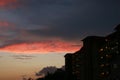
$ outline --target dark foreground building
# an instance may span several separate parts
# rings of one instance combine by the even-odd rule
[[[107,37],[90,36],[89,36],[82,40],[83,42],[83,47],[78,51],[72,54],[73,53],[69,53],[65,55],[65,67],[67,76],[67,80],[120,80],[120,25],[119,25],[115,28],[115,32],[112,33],[112,34],[105,36]]]

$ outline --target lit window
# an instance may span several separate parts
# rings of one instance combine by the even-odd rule
[[[117,68],[119,66],[117,64],[113,64],[113,68]]]
[[[109,47],[106,46],[105,48],[107,49]]]
[[[103,48],[101,48],[100,51],[103,51]]]
[[[110,56],[106,54],[106,57]]]
[[[101,75],[105,75],[105,72],[102,72]]]
[[[102,67],[104,67],[104,64],[99,65]]]
[[[116,44],[119,44],[117,41]]]
[[[119,51],[116,51],[117,54],[119,54]]]
[[[105,41],[108,41],[108,39],[105,39]]]
[[[106,56],[107,58],[111,58],[111,55],[106,54]]]
[[[76,67],[79,67],[81,65],[76,65]]]
[[[103,56],[99,57],[102,59],[103,59]]]
[[[115,48],[110,48],[113,50]]]
[[[109,63],[106,63],[106,66],[109,66]]]
[[[109,74],[108,70],[106,73],[107,74]]]

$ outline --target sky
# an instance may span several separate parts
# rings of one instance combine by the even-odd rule
[[[72,53],[80,49],[83,45],[81,40],[88,36],[104,36],[114,31],[115,26],[119,24],[120,22],[120,11],[119,9],[120,5],[120,1],[118,0],[67,0],[0,0],[0,72],[1,70],[0,76],[0,80],[21,80],[22,75],[31,76],[33,77],[36,71],[37,72],[47,66],[53,66],[60,67],[64,65],[64,55],[67,53]],[[13,72],[12,74],[10,73]]]

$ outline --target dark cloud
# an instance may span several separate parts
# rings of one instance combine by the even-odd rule
[[[9,28],[9,30],[4,32],[0,32],[3,35],[0,35],[0,36],[5,37],[2,41],[4,42],[2,43],[1,41],[1,45],[5,44],[4,41],[9,41],[9,43],[13,43],[12,44],[18,40],[18,42],[34,41],[38,41],[46,39],[55,38],[60,38],[66,40],[79,40],[89,35],[98,35],[102,36],[107,34],[113,30],[113,26],[118,25],[116,24],[120,23],[120,12],[119,7],[120,1],[118,0],[111,0],[107,1],[103,0],[78,0],[18,0],[21,5],[21,7],[19,7],[13,10],[2,10],[1,9],[0,18],[10,22],[15,23],[15,25],[16,29],[11,31]],[[13,37],[15,37],[10,40],[9,40],[11,36]],[[5,36],[7,35],[2,33],[6,33],[10,35]]]
[[[41,35],[46,36],[57,36],[65,38],[69,38],[67,39],[74,37],[74,38],[83,37],[82,34],[89,35],[96,33],[94,34],[104,34],[106,30],[107,33],[108,32],[110,31],[109,28],[112,29],[112,25],[113,26],[119,23],[119,14],[120,12],[118,8],[119,6],[119,4],[118,4],[120,1],[117,0],[113,1],[112,0],[108,1],[104,1],[98,0],[99,1],[91,0],[93,1],[84,0],[86,1],[80,0],[82,1],[76,0],[66,0],[62,1],[56,0],[35,0],[31,0],[21,12],[22,12],[22,16],[26,19],[28,24],[40,25],[35,28],[38,29],[39,27],[43,27],[46,26],[51,29],[49,30],[31,30],[31,32],[32,32],[41,36]],[[23,12],[24,10],[26,11],[24,12]],[[103,32],[100,31],[103,30]]]
[[[7,40],[2,43],[0,43],[0,48],[2,48],[6,46],[8,46],[14,44],[18,44],[26,42],[27,41],[15,40]]]

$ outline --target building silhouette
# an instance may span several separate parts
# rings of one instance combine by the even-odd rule
[[[119,25],[115,28],[115,32],[104,37],[94,36],[89,36],[82,40],[83,42],[83,47],[78,51],[74,53],[69,53],[65,55],[65,68],[66,70],[67,80],[120,80],[120,25]]]

